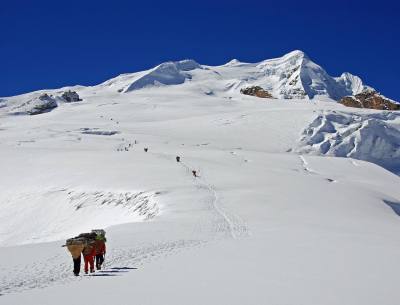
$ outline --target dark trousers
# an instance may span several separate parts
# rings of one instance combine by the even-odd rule
[[[79,258],[73,259],[74,267],[74,273],[75,275],[79,275],[80,271],[81,261],[81,256],[77,257]]]
[[[103,264],[104,260],[104,256],[103,254],[100,254],[96,255],[96,267],[98,270],[101,269],[101,265]]]

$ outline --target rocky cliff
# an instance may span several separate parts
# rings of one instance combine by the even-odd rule
[[[340,103],[348,107],[365,108],[381,110],[400,110],[400,104],[393,101],[385,97],[379,93],[374,90],[366,90],[362,92],[353,96],[349,96],[343,97],[340,101]]]

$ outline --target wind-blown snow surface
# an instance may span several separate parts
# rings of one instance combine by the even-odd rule
[[[304,131],[297,151],[304,153],[308,153],[346,157],[370,161],[380,165],[396,173],[400,173],[400,114],[391,112],[382,112],[358,113],[333,111],[319,114],[314,120]]]
[[[397,162],[397,151],[389,153],[398,143],[398,117],[386,112],[348,109],[331,101],[310,100],[273,100],[244,96],[208,79],[203,73],[223,73],[210,69],[192,69],[193,77],[180,84],[145,87],[137,90],[126,90],[132,82],[126,75],[94,87],[74,87],[84,101],[59,106],[53,111],[35,116],[14,116],[7,113],[11,103],[18,103],[26,96],[7,98],[7,106],[0,109],[0,295],[0,304],[128,304],[398,304],[400,242],[397,235],[400,225],[399,211],[400,203],[399,177],[375,164],[349,158],[335,158],[336,152],[348,149],[347,142],[353,141],[365,156]],[[80,232],[107,226],[108,248],[105,269],[92,276],[73,277],[71,257],[62,246],[65,239]],[[232,62],[230,87],[238,84],[233,66],[241,64]],[[320,143],[330,142],[331,149],[322,151]],[[296,151],[332,156],[300,155]],[[192,177],[193,168],[200,174],[199,178]],[[378,145],[371,137],[379,138],[383,145]],[[375,155],[377,147],[388,149]],[[177,155],[182,156],[181,164],[174,161]],[[371,143],[372,151],[365,148],[366,143]]]

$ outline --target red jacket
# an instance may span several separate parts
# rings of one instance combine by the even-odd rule
[[[102,240],[96,240],[95,243],[95,255],[99,255],[107,253],[106,252],[106,246],[104,241]]]

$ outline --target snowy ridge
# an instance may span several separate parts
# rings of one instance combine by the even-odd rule
[[[360,78],[348,72],[345,72],[339,77],[334,78],[337,83],[342,87],[344,91],[340,96],[343,97],[342,94],[349,95],[355,95],[364,91],[365,90],[369,90],[373,88],[366,86],[365,86]]]
[[[119,79],[130,84],[119,86],[126,92],[154,86],[167,85],[181,85],[187,80],[191,80],[195,83],[201,84],[207,81],[213,80],[213,87],[210,91],[220,91],[223,87],[233,89],[238,93],[242,87],[258,85],[271,92],[275,98],[292,99],[311,99],[317,96],[323,96],[338,100],[344,96],[357,94],[370,87],[364,85],[360,78],[347,72],[336,78],[332,77],[321,67],[313,62],[304,52],[296,50],[278,58],[266,60],[259,63],[244,63],[234,59],[224,65],[215,67],[211,66],[202,66],[192,60],[187,60],[175,62],[166,62],[148,71],[132,74],[126,74],[112,81],[105,83],[114,83]]]
[[[361,79],[348,73],[343,73],[341,77],[335,78],[331,77],[322,67],[316,64],[302,51],[294,51],[285,55],[281,58],[264,61],[257,66],[264,72],[267,77],[261,81],[270,83],[269,88],[273,92],[277,98],[291,99],[292,98],[307,98],[311,99],[318,96],[325,96],[338,101],[342,96],[357,94],[366,88],[362,83]],[[258,85],[264,85],[262,82]],[[276,78],[274,82],[273,77]]]
[[[191,79],[191,74],[186,72],[192,70],[202,68],[199,64],[192,60],[182,60],[184,61],[172,62],[168,62],[161,64],[153,69],[145,75],[132,82],[129,86],[124,92],[128,92],[140,89],[151,86],[168,85],[176,85],[184,83],[186,79]]]

